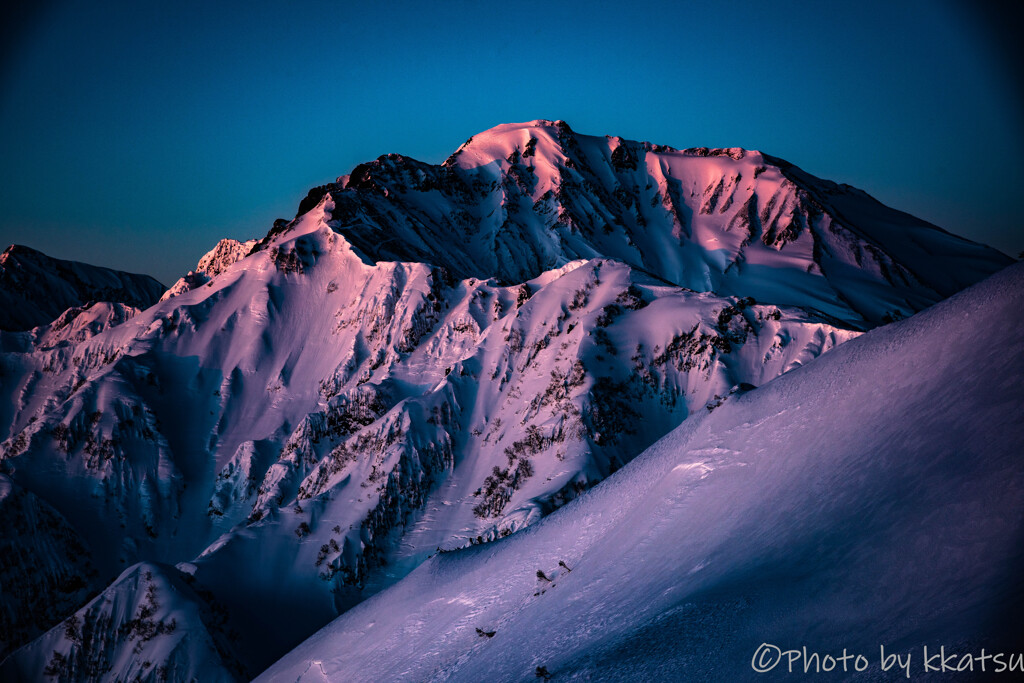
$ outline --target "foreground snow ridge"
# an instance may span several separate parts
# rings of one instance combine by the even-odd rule
[[[268,670],[259,681],[458,680],[527,680],[547,672],[559,680],[766,680],[751,667],[753,656],[762,642],[840,656],[844,647],[869,661],[864,680],[880,678],[880,648],[907,655],[914,679],[926,672],[922,650],[968,653],[1020,651],[1020,535],[1024,528],[1024,466],[1018,454],[1024,430],[1019,414],[1024,357],[1024,324],[1016,313],[1024,303],[1024,266],[1016,266],[912,319],[870,332],[805,367],[682,425],[600,486],[525,532],[492,545],[434,557],[396,585],[346,613]]]

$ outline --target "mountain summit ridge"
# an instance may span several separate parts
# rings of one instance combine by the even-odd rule
[[[883,204],[852,186],[822,180],[777,157],[745,149],[674,148],[657,144],[578,134],[562,121],[539,120],[521,124],[502,124],[470,138],[439,166],[394,153],[359,165],[336,182],[313,189],[299,207],[300,216],[328,193],[333,198],[332,227],[372,262],[392,260],[427,262],[445,267],[457,277],[495,278],[502,283],[522,282],[569,261],[601,257],[617,259],[678,286],[815,309],[863,327],[912,314],[1012,262],[997,250],[965,240]]]

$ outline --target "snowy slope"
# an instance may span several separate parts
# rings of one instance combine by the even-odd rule
[[[0,661],[16,647],[41,634],[69,615],[100,588],[90,554],[70,524],[54,509],[36,496],[20,488],[7,477],[0,475],[0,569]]]
[[[494,544],[436,556],[393,587],[341,616],[262,675],[260,681],[454,680],[533,680],[540,666],[557,680],[762,680],[750,662],[761,643],[840,656],[844,647],[867,658],[864,680],[890,680],[880,673],[880,648],[910,656],[915,681],[924,673],[923,648],[961,653],[1022,652],[1021,534],[1024,530],[1024,465],[1019,456],[1024,433],[1020,412],[1024,374],[1024,266],[1016,266],[912,319],[873,331],[792,373],[681,426],[608,481],[523,533]]]
[[[368,593],[398,578],[440,547],[453,548],[500,537],[521,529],[608,475],[694,411],[712,410],[730,397],[808,361],[858,333],[815,314],[671,287],[614,260],[577,261],[521,285],[503,288],[492,281],[456,281],[436,266],[396,263],[365,265],[328,223],[330,204],[327,198],[261,251],[230,266],[208,286],[182,293],[76,344],[41,344],[49,333],[37,331],[35,352],[3,355],[12,429],[2,444],[3,471],[75,520],[107,576],[139,560],[194,561],[190,573],[230,609],[243,656],[264,665]],[[260,557],[268,571],[241,571]]]
[[[207,606],[173,567],[143,563],[128,569],[106,590],[52,630],[16,652],[0,664],[0,680],[46,680],[61,683],[81,683],[97,681],[203,681],[232,683],[246,678],[244,671],[234,658],[228,636],[220,628],[221,617]]]
[[[0,255],[0,330],[26,330],[52,321],[67,309],[101,301],[121,303],[136,308],[146,308],[157,301],[165,287],[147,275],[131,274],[77,262],[55,259],[28,247],[13,244]]]
[[[238,631],[259,641],[274,639],[274,627],[297,634],[331,610],[346,608],[380,583],[396,578],[440,547],[452,548],[495,539],[523,528],[612,472],[692,411],[712,409],[743,384],[759,384],[824,352],[855,333],[768,307],[735,308],[736,302],[629,279],[632,271],[615,262],[589,262],[546,282],[530,281],[538,290],[516,310],[517,289],[467,286],[439,327],[376,382],[341,382],[354,368],[342,367],[340,392],[299,424],[260,483],[248,526],[220,540],[197,560],[197,577],[230,604],[246,605],[259,595],[259,610],[237,621]],[[245,444],[240,458],[223,469],[212,509],[229,517],[252,504],[245,490],[257,451]],[[274,570],[238,576],[231,568],[265,552]],[[614,321],[599,322],[633,287],[636,311],[621,305]],[[722,310],[738,311],[731,337],[717,326]],[[265,642],[258,653],[270,652],[275,643]]]

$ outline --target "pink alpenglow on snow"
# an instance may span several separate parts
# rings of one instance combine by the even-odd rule
[[[160,678],[293,680],[305,676],[475,680],[573,675],[602,678],[745,677],[757,645],[820,642],[816,650],[884,644],[905,653],[933,634],[951,648],[986,641],[1016,594],[1005,588],[1019,565],[1007,545],[1020,519],[1020,473],[1008,451],[1019,439],[1018,269],[947,301],[942,300],[1002,269],[1011,259],[759,152],[736,149],[686,149],[576,133],[562,121],[503,125],[476,135],[438,166],[388,154],[308,193],[292,220],[279,219],[260,239],[221,241],[161,297],[133,300],[137,277],[67,264],[64,283],[122,282],[45,310],[31,329],[0,333],[0,511],[10,528],[40,530],[14,542],[0,571],[0,676],[55,680]],[[37,302],[42,295],[13,267],[1,273],[0,294]],[[39,603],[31,618],[18,617],[24,593]],[[20,558],[30,555],[46,566],[35,573]]]

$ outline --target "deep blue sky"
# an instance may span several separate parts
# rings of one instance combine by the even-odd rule
[[[52,2],[6,23],[0,77],[0,246],[19,242],[61,257],[152,274],[169,285],[222,237],[260,237],[278,216],[290,218],[307,189],[348,172],[355,164],[392,151],[438,163],[469,136],[499,123],[540,118],[565,119],[580,133],[616,135],[677,146],[743,146],[779,155],[820,176],[862,187],[884,202],[1015,255],[1024,249],[1024,213],[1017,206],[1024,184],[1024,134],[1019,55],[999,28],[1012,18],[949,2],[684,2],[453,2],[90,2]]]

